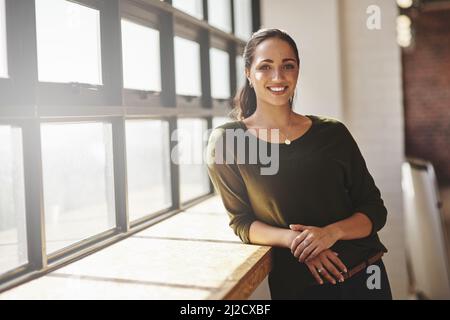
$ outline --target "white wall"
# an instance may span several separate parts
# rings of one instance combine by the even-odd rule
[[[380,235],[389,252],[384,259],[391,281],[395,298],[407,298],[407,275],[405,257],[401,179],[401,165],[404,158],[404,142],[401,71],[401,53],[396,41],[396,28],[395,19],[398,13],[395,2],[390,0],[340,0],[342,60],[342,70],[344,107],[343,112],[345,121],[357,141],[366,160],[368,167],[381,191],[389,213],[387,223]],[[370,5],[377,5],[381,10],[381,30],[369,30],[365,24],[369,15],[365,12]]]
[[[338,29],[337,0],[321,0],[317,1],[305,0],[282,0],[278,1],[268,0],[261,0],[261,19],[263,28],[276,28],[283,29],[294,38],[299,49],[301,64],[301,68],[297,93],[297,100],[295,104],[295,110],[302,114],[325,115],[342,120],[342,93],[340,77],[340,53]]]
[[[396,43],[396,33],[395,20],[397,10],[394,0],[279,0],[261,0],[263,27],[274,27],[283,29],[293,36],[300,48],[301,59],[303,64],[299,84],[299,97],[296,110],[303,114],[315,114],[324,115],[342,120],[349,128],[358,143],[385,202],[389,213],[387,225],[380,234],[382,241],[390,250],[384,259],[390,279],[394,297],[398,299],[407,298],[407,280],[402,212],[401,173],[400,167],[404,156],[403,135],[403,124],[400,51]],[[369,5],[378,5],[381,10],[381,30],[367,30],[366,21],[369,16],[366,12]]]

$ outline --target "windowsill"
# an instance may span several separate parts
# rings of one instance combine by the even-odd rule
[[[219,197],[213,197],[204,202],[113,245],[42,277],[0,294],[0,300],[7,299],[162,299],[166,300],[179,299],[191,300],[216,299],[247,299],[268,274],[271,268],[271,247],[242,244],[228,225],[228,217],[221,205]]]

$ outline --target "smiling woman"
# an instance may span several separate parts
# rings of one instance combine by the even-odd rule
[[[387,212],[379,190],[369,172],[356,142],[344,124],[334,119],[311,115],[301,115],[293,112],[293,101],[300,70],[300,61],[297,47],[293,39],[283,31],[276,29],[264,29],[255,33],[247,44],[244,53],[245,71],[247,81],[235,99],[235,114],[237,121],[229,122],[216,128],[211,135],[207,150],[209,175],[220,195],[230,218],[230,225],[244,243],[273,246],[274,266],[269,276],[269,283],[272,299],[391,299],[390,285],[380,256],[387,251],[376,233],[385,225]],[[251,160],[260,148],[271,149],[271,158],[278,157],[278,170],[265,175],[262,170],[264,163],[225,163],[216,160],[216,154],[231,153],[236,160],[239,151],[234,150],[235,139],[251,130],[257,133],[245,141],[245,152]],[[366,285],[369,266],[366,261],[374,264],[379,271],[381,290],[371,290]]]

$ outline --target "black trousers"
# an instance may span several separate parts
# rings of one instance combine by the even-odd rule
[[[380,260],[341,283],[334,285],[325,281],[323,285],[313,285],[306,287],[295,289],[295,284],[290,283],[289,288],[284,287],[274,282],[278,279],[269,276],[269,284],[271,295],[273,300],[360,300],[392,300],[391,288],[383,261]]]

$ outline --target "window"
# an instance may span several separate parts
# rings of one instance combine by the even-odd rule
[[[159,31],[126,20],[122,20],[122,37],[123,59],[123,66],[124,88],[148,91],[161,91],[161,78],[160,55],[160,49],[159,44],[160,40]]]
[[[244,80],[242,53],[251,24],[260,20],[256,13],[249,17],[250,3],[257,8],[258,0],[174,0],[146,1],[124,0],[32,0],[28,1],[0,0],[0,291],[10,287],[20,277],[45,272],[47,266],[56,268],[104,247],[187,207],[196,199],[213,194],[204,159],[208,125],[215,127],[232,119],[225,118],[230,108],[230,96],[235,95],[235,63],[238,71],[237,84],[242,85]],[[176,134],[180,141],[172,141]]]
[[[0,0],[0,78],[7,78],[8,76],[7,50],[6,37],[6,25],[5,4],[5,0]]]
[[[24,175],[23,163],[22,138],[21,129],[12,126],[0,125],[0,229],[0,274],[24,264],[28,262],[27,251],[27,246],[25,208]]]
[[[179,37],[174,37],[175,55],[175,65],[176,87],[176,93],[180,95],[195,96],[201,96],[201,87],[200,64],[200,45],[196,42]]]
[[[246,79],[245,70],[245,64],[243,56],[240,55],[236,57],[236,72],[237,88],[238,90],[244,86],[245,84]]]
[[[229,54],[225,51],[214,48],[210,48],[210,53],[211,75],[211,97],[218,99],[228,99],[230,96],[230,85],[229,62]]]
[[[172,203],[171,196],[170,169],[169,132],[168,124],[166,121],[154,120],[131,120],[126,122],[127,173],[128,175],[128,199],[129,217],[130,221],[138,219],[162,209],[170,207]]]
[[[232,31],[231,22],[231,8],[229,0],[208,0],[208,20],[209,24],[215,27],[229,33]]]
[[[199,196],[207,194],[209,191],[209,179],[207,174],[206,167],[203,161],[203,154],[205,146],[204,134],[206,133],[207,127],[206,121],[201,119],[178,119],[178,144],[180,171],[180,199],[182,203],[193,199]]]
[[[219,126],[228,122],[232,121],[233,120],[228,117],[214,117],[213,119],[212,128],[215,128]]]
[[[46,123],[41,125],[45,219],[47,252],[51,253],[115,227],[115,210],[112,147],[112,129],[110,124],[104,123]]]
[[[199,19],[203,19],[203,7],[202,0],[172,0],[172,6],[176,8],[189,14]]]
[[[39,81],[69,83],[74,82],[98,85],[102,84],[101,69],[100,30],[100,11],[65,0],[36,0],[36,18],[38,63]]]
[[[249,40],[252,34],[252,5],[251,0],[234,0],[234,6],[235,28],[235,35],[240,38],[246,41]]]

